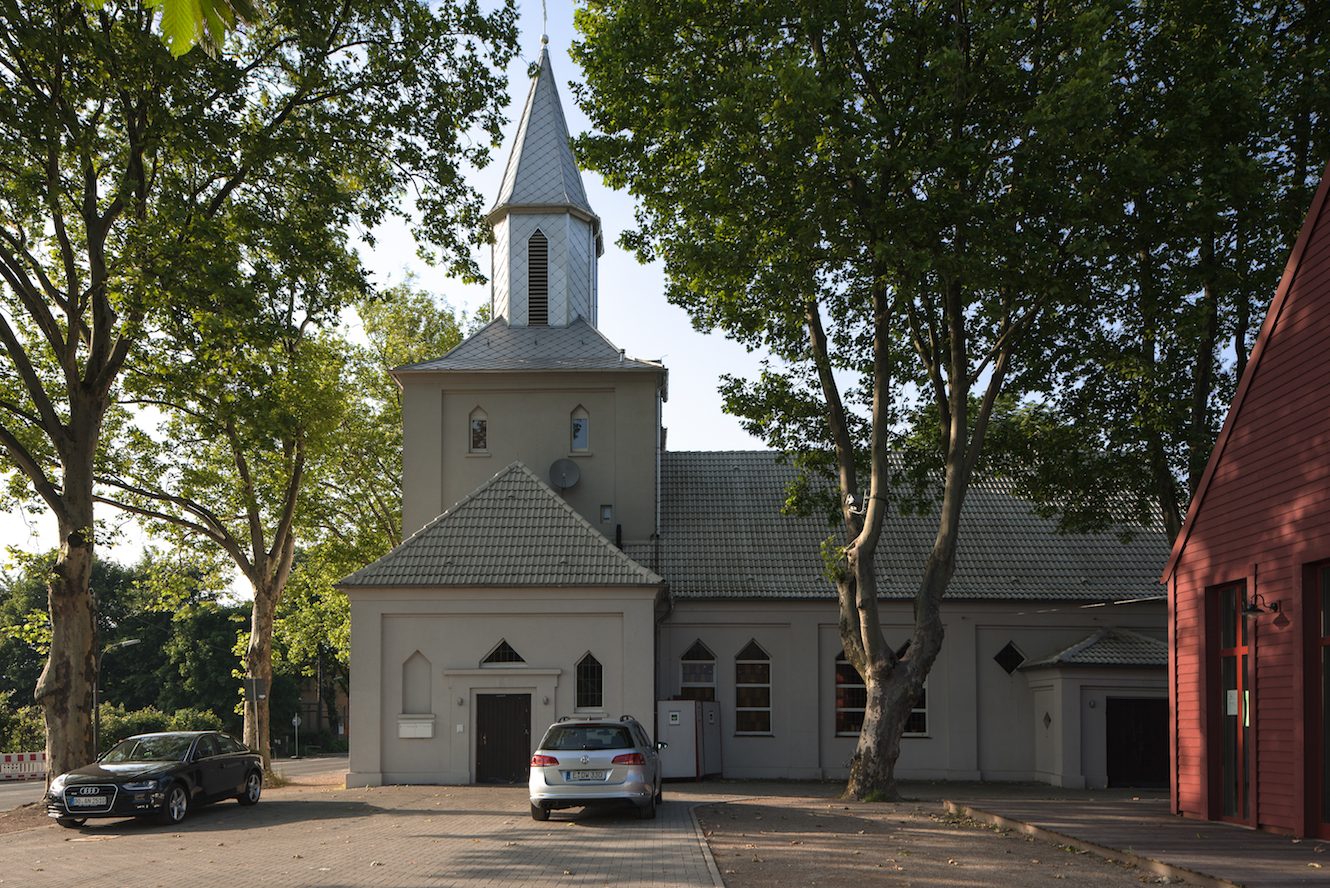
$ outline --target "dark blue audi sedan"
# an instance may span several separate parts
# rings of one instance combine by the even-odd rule
[[[262,758],[228,735],[212,731],[158,733],[133,736],[115,745],[94,763],[57,776],[49,786],[45,800],[48,815],[63,827],[81,827],[88,818],[154,817],[167,824],[178,824],[194,805],[235,797],[243,806],[258,803],[263,788]]]

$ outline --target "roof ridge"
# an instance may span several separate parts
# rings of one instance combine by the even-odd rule
[[[370,564],[365,565],[339,582],[344,582],[355,577],[374,564],[404,550],[427,531],[458,511],[462,506],[475,499],[479,494],[495,484],[497,480],[520,462],[514,462],[491,477],[436,517],[420,527],[396,546]]]
[[[650,582],[664,582],[663,578],[641,565],[616,546],[578,512],[556,491],[521,461],[516,461],[507,468],[516,467],[527,474],[534,481],[569,515],[595,538],[601,545],[609,550],[610,554],[628,563],[631,567]]]

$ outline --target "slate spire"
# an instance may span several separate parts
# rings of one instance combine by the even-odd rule
[[[570,145],[570,138],[547,48],[542,44],[539,65],[529,91],[491,218],[502,211],[515,206],[534,207],[565,207],[575,209],[594,217]]]
[[[488,217],[493,229],[492,317],[514,327],[567,327],[581,320],[596,327],[598,311],[598,258],[604,252],[600,219],[590,207],[573,152],[545,40],[519,122],[497,199]]]

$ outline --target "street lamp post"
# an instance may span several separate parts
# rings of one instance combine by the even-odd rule
[[[138,638],[130,638],[114,642],[105,646],[96,659],[93,694],[94,757],[100,757],[100,720],[99,691],[101,672],[101,664],[105,655],[113,650],[131,646],[141,643],[142,639]]]

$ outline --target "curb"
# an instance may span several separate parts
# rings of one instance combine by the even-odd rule
[[[1060,833],[964,804],[944,799],[943,804],[947,812],[954,815],[961,815],[1005,829],[1016,831],[1042,840],[1088,852],[1110,861],[1126,862],[1148,872],[1208,888],[1243,888],[1242,884],[1237,883],[1121,849],[1096,844],[1080,838]]]
[[[696,815],[696,809],[702,805],[694,804],[689,807],[689,816],[707,868],[711,876],[713,885],[717,888],[725,888],[725,884],[715,861],[704,833]]]

